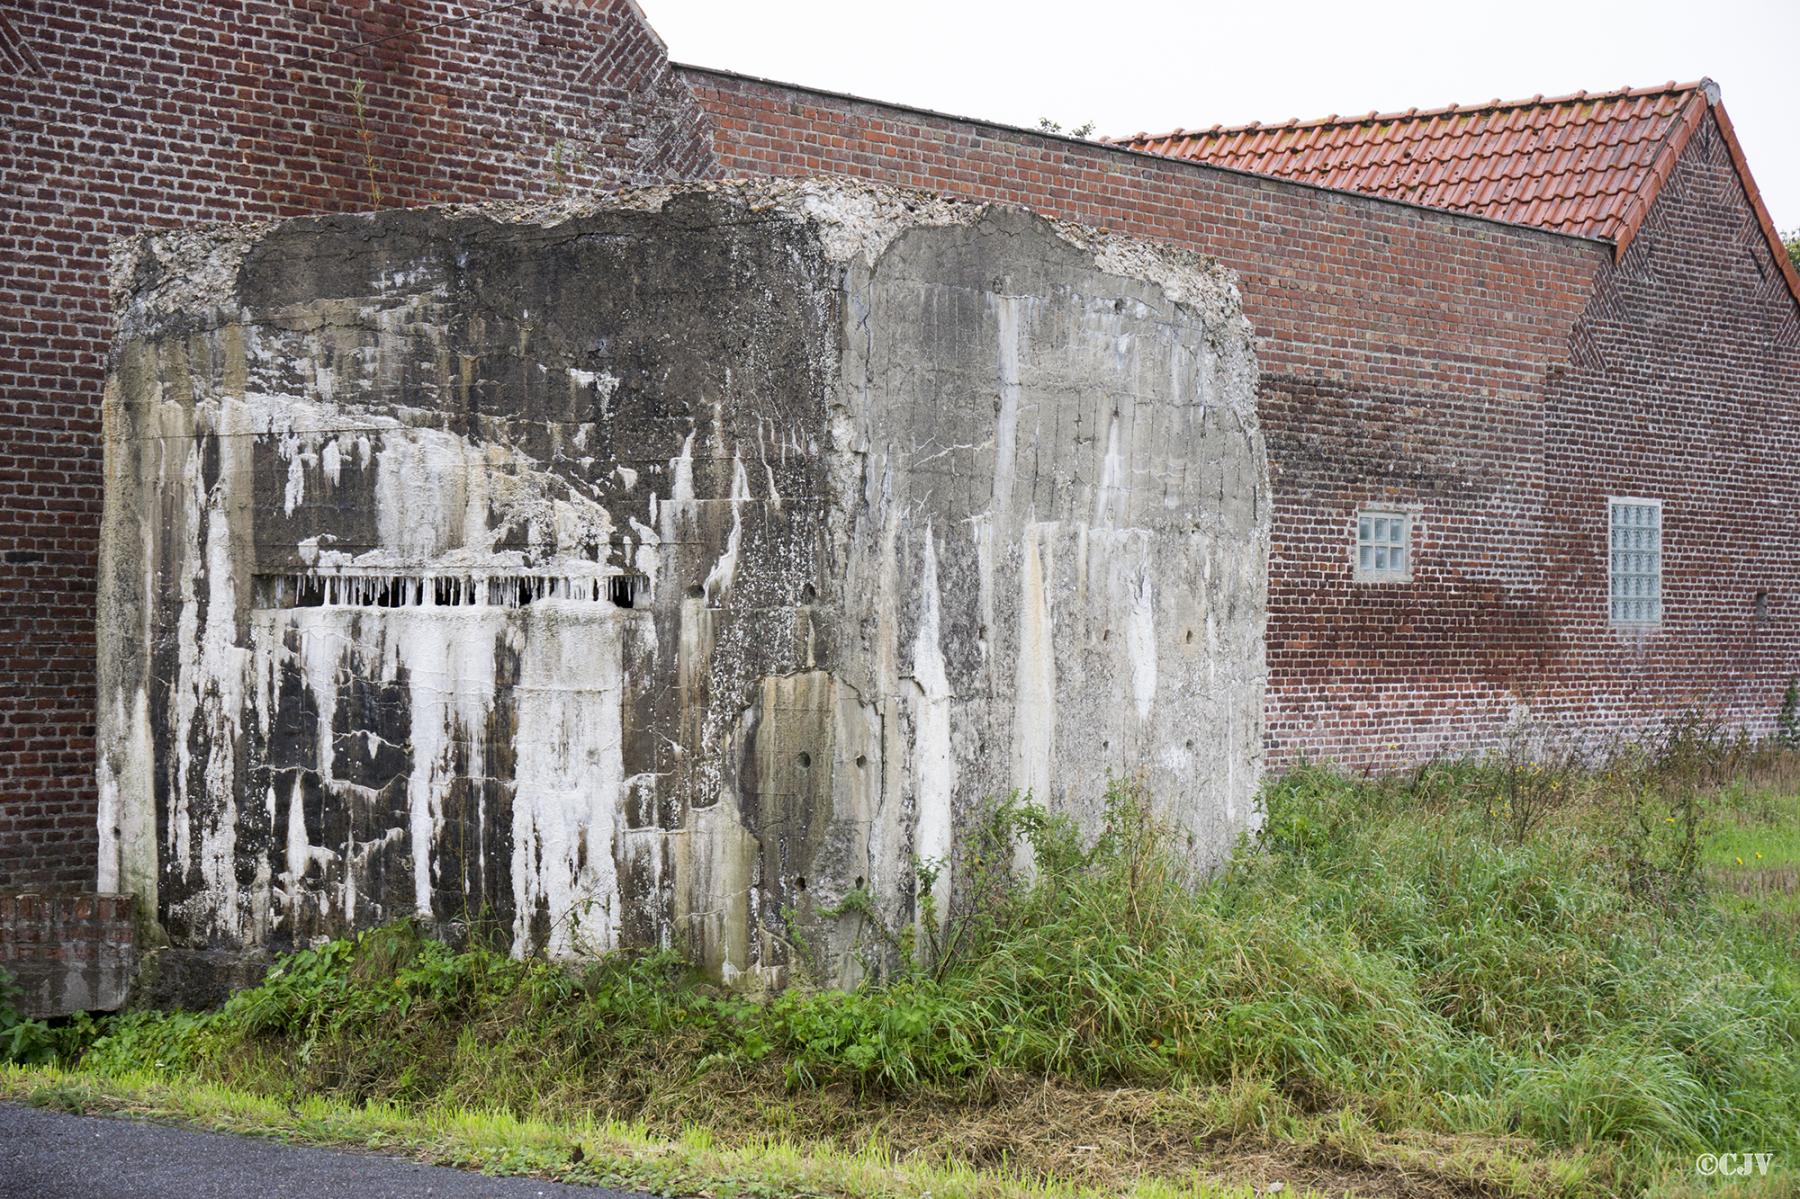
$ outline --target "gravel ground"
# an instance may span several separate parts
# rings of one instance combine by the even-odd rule
[[[194,1131],[129,1120],[69,1115],[0,1103],[0,1199],[360,1199],[648,1199],[631,1193],[518,1178],[498,1178],[369,1154],[294,1146],[256,1138]]]

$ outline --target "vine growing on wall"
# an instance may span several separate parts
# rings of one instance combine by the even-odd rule
[[[1795,229],[1782,234],[1782,239],[1790,260],[1796,267],[1800,269],[1800,229]]]
[[[382,203],[382,195],[376,173],[372,135],[367,123],[365,101],[365,84],[360,78],[354,81],[351,91],[355,118],[359,137],[362,143],[369,195],[372,207],[379,208]]]

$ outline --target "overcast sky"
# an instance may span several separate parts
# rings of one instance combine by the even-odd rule
[[[1031,125],[1046,115],[1070,127],[1092,119],[1102,135],[1391,110],[1711,78],[1716,79],[1776,225],[1800,228],[1800,141],[1794,118],[1800,91],[1800,0],[1511,0],[1461,4],[1412,0],[1269,0],[1222,4],[1204,0],[885,0],[640,0],[676,60],[1014,124]]]

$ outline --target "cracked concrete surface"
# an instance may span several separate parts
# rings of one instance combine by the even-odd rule
[[[1260,766],[1268,494],[1249,331],[1228,274],[1193,256],[1000,208],[826,180],[661,187],[555,206],[402,211],[144,236],[117,255],[121,320],[105,405],[108,483],[101,616],[101,884],[143,894],[176,951],[278,948],[412,914],[451,936],[478,930],[523,952],[573,958],[618,946],[675,945],[730,982],[781,986],[796,969],[842,984],[881,964],[861,915],[837,909],[856,890],[890,929],[921,918],[915,864],[938,862],[939,912],[955,901],[960,844],[982,800],[1016,790],[1092,826],[1110,775],[1139,776],[1206,865],[1252,822]]]

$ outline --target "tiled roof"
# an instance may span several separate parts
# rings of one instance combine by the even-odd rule
[[[1712,111],[1778,264],[1798,301],[1800,282],[1781,245],[1712,80],[1660,86],[1443,108],[1228,127],[1101,139],[1116,146],[1608,241],[1622,255],[1706,112]]]
[[[1110,140],[1131,148],[1579,235],[1617,240],[1636,200],[1668,177],[1678,132],[1707,109],[1709,83],[1670,84],[1658,87],[1474,105],[1305,121],[1193,130]]]

